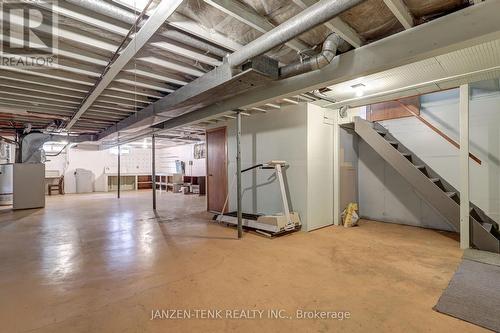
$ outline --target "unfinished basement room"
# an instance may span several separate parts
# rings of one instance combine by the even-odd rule
[[[0,0],[0,333],[201,332],[500,332],[500,0]]]

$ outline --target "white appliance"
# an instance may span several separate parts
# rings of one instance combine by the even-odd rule
[[[13,165],[13,209],[24,209],[41,208],[45,206],[45,164],[41,163],[17,163]]]
[[[8,205],[12,205],[13,201],[13,164],[2,164],[0,167],[0,206]]]
[[[92,171],[84,169],[79,168],[74,171],[76,186],[76,193],[89,193],[93,192],[94,179],[94,175]]]

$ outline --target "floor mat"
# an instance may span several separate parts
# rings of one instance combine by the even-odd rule
[[[452,279],[448,287],[443,293],[434,309],[437,311],[495,331],[500,333],[500,317],[499,313],[500,305],[500,267],[470,260],[464,259]]]

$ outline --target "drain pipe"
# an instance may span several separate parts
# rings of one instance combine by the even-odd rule
[[[268,32],[244,46],[244,47],[227,56],[225,60],[231,67],[236,67],[257,56],[264,54],[272,49],[285,43],[307,31],[330,20],[348,10],[365,1],[366,0],[321,0]]]
[[[331,33],[325,40],[323,44],[322,51],[317,55],[305,60],[281,67],[279,74],[280,78],[285,78],[293,76],[315,70],[320,69],[331,63],[334,58],[341,43],[344,42],[343,39],[334,33]]]
[[[135,24],[137,17],[135,14],[129,11],[118,7],[114,5],[101,0],[66,0],[66,2],[89,10],[105,16],[107,16],[122,22],[130,24]],[[195,48],[206,51],[219,57],[223,57],[227,55],[227,52],[210,44],[175,30],[162,29],[159,33],[164,37]]]

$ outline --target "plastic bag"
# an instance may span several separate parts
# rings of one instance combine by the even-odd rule
[[[344,227],[348,228],[349,227],[353,227],[358,225],[359,217],[357,213],[358,207],[357,203],[349,203],[347,207],[342,213],[341,215],[343,222]]]

